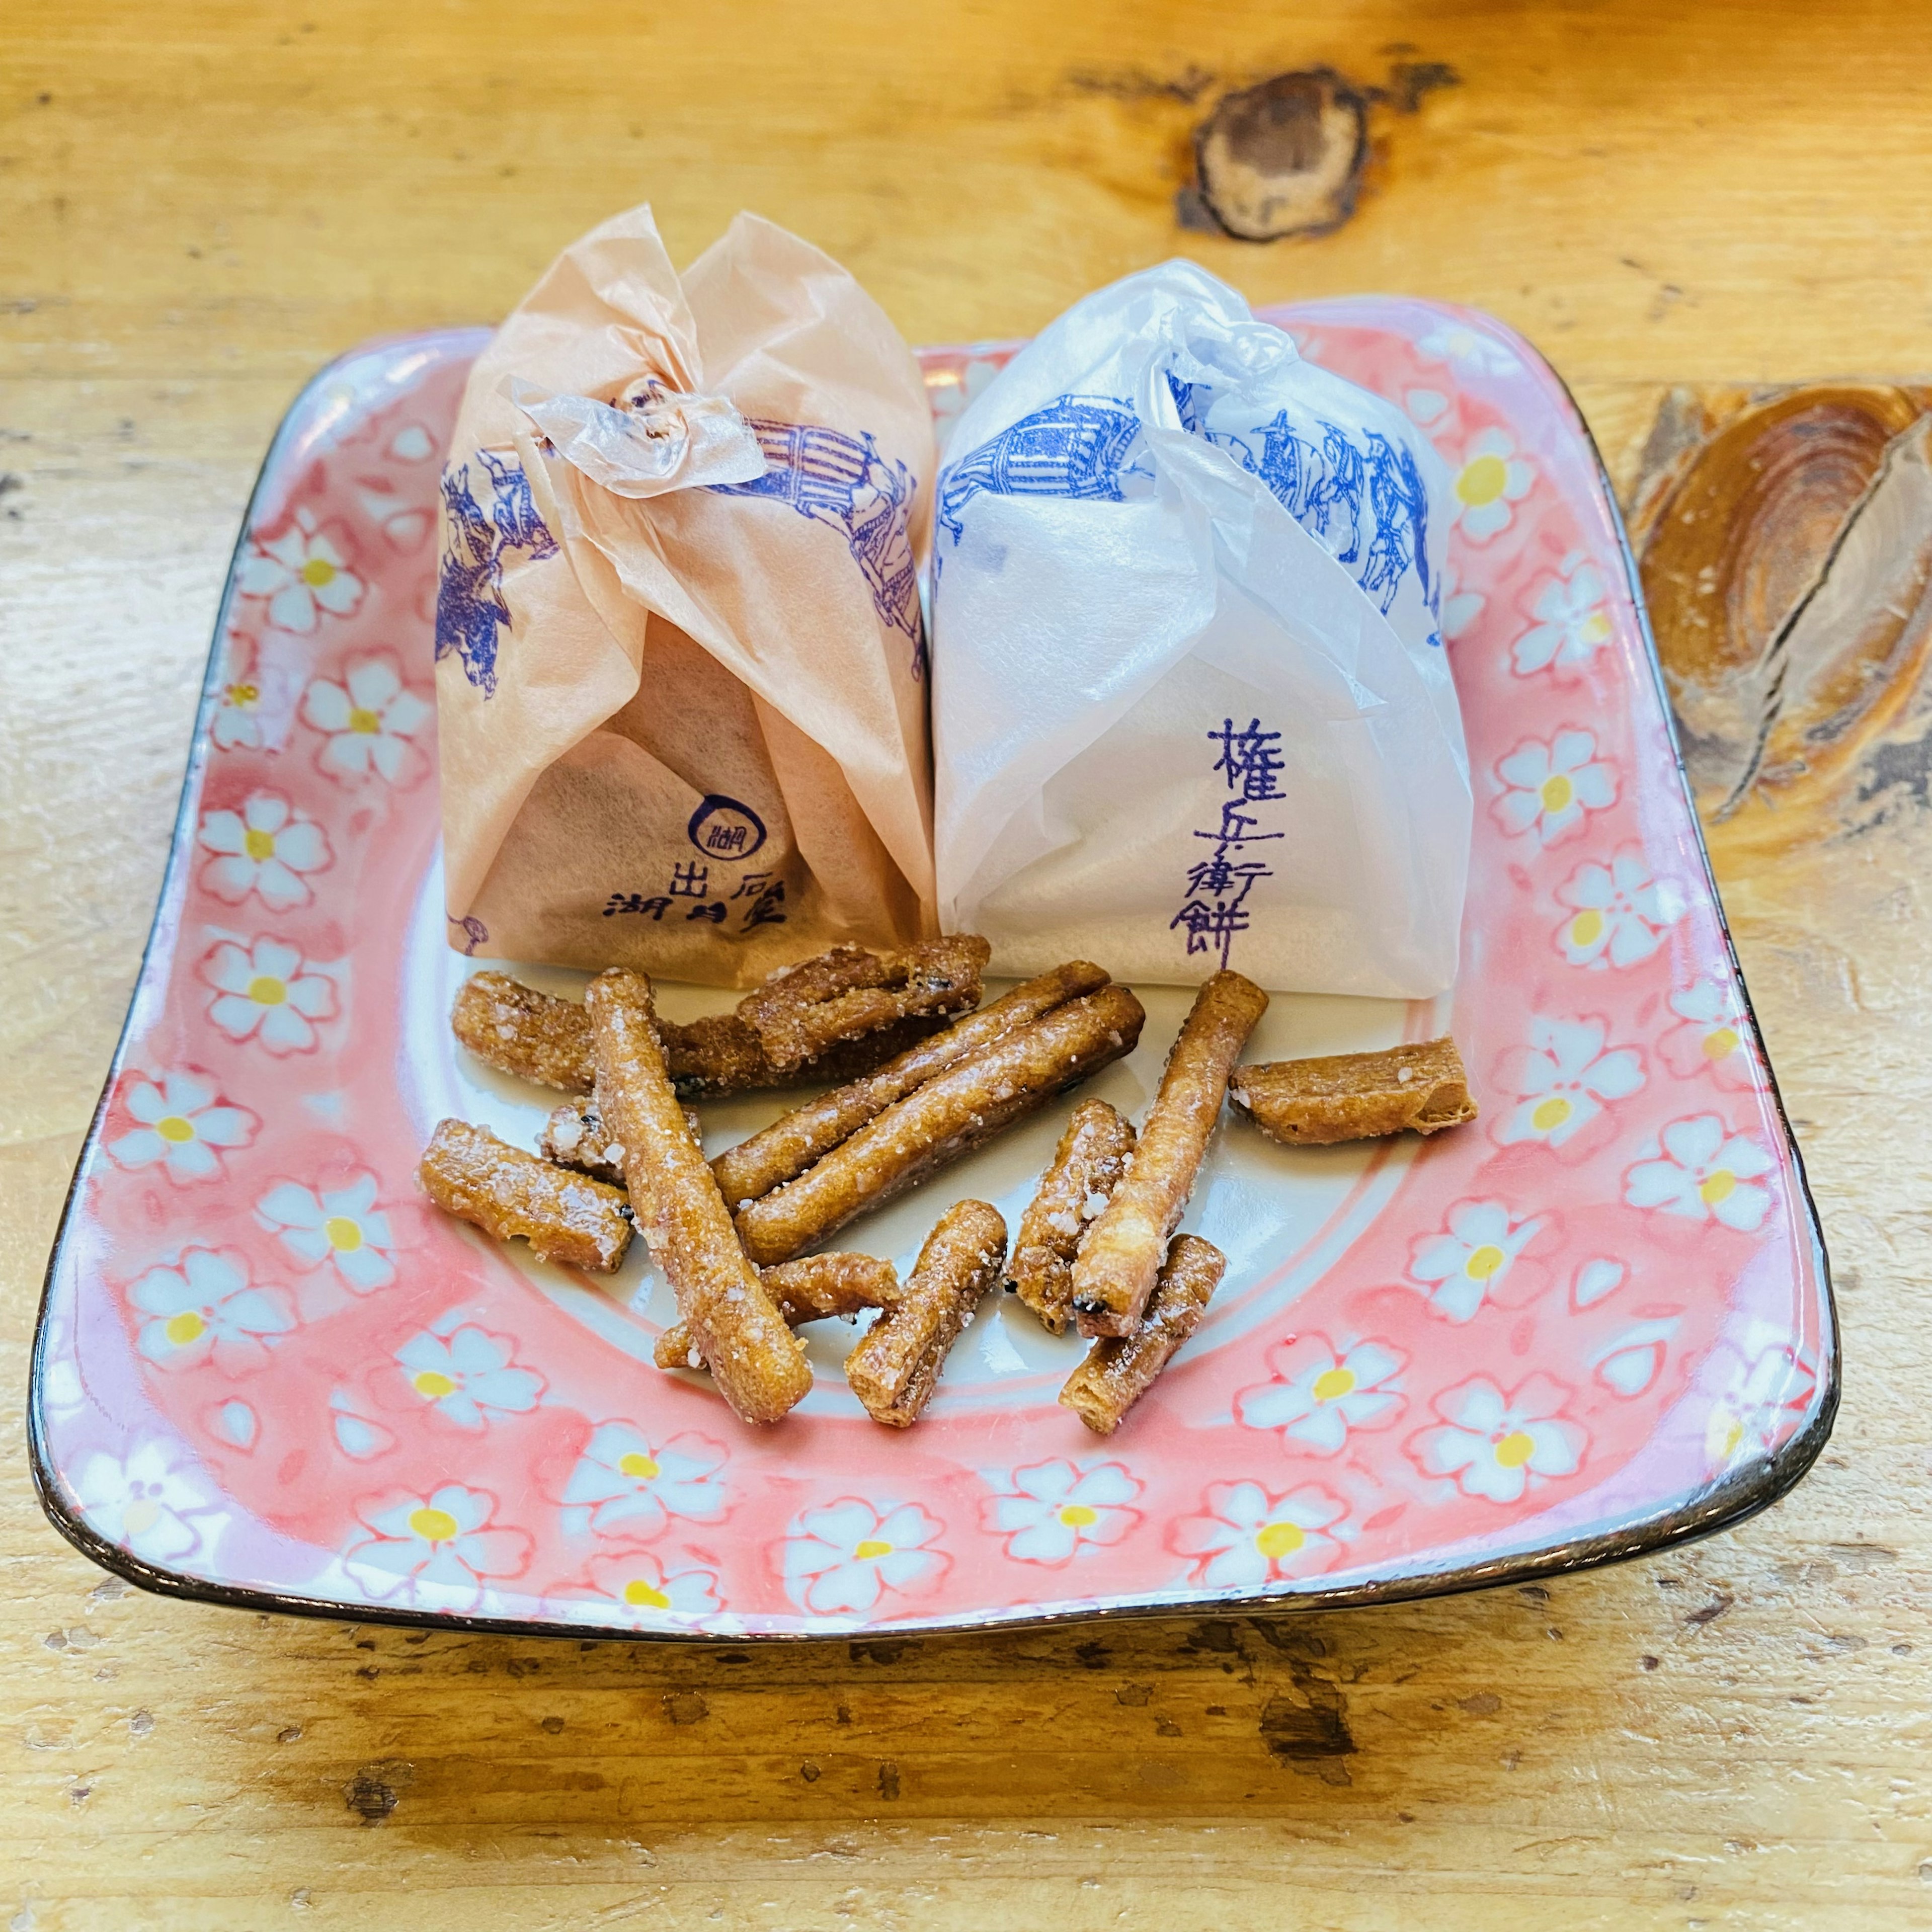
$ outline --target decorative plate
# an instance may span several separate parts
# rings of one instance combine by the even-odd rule
[[[39,1322],[31,1408],[34,1466],[51,1517],[88,1554],[148,1587],[228,1603],[351,1617],[599,1634],[743,1638],[986,1625],[1137,1610],[1326,1605],[1414,1595],[1575,1568],[1712,1528],[1769,1501],[1802,1473],[1829,1432],[1838,1370],[1825,1252],[1708,877],[1618,517],[1578,412],[1534,352],[1491,320],[1420,302],[1364,299],[1275,311],[1310,356],[1397,400],[1436,441],[1456,478],[1445,620],[1478,795],[1462,969],[1453,1000],[1433,1006],[1278,996],[1250,1058],[1380,1046],[1454,1027],[1484,1111],[1478,1124],[1432,1141],[1289,1150],[1228,1120],[1184,1222],[1226,1250],[1231,1268],[1202,1328],[1114,1438],[1095,1438],[1054,1398],[1079,1348],[995,1298],[956,1348],[928,1417],[904,1435],[866,1420],[836,1370],[849,1329],[812,1330],[818,1388],[782,1426],[741,1426],[703,1378],[650,1366],[669,1294],[639,1244],[608,1282],[545,1265],[443,1218],[416,1192],[412,1170],[434,1121],[459,1114],[527,1144],[554,1098],[488,1073],[454,1046],[445,1015],[469,963],[448,944],[440,893],[431,690],[438,461],[480,331],[378,343],[326,370],[301,396],[270,449],[225,594],[160,907],[124,1036],[77,1172]],[[854,1228],[852,1242],[908,1264],[941,1208],[971,1192],[1017,1219],[1059,1129],[1056,1109]],[[1189,994],[1151,988],[1144,1044],[1093,1088],[1130,1112],[1145,1104]],[[941,435],[1012,345],[925,354]],[[706,1110],[713,1149],[771,1118],[781,1102],[761,1096]],[[683,1018],[730,997],[673,988],[667,1007]]]

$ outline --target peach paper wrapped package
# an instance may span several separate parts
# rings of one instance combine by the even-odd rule
[[[839,940],[891,946],[934,930],[925,654],[916,572],[929,537],[934,460],[931,421],[916,363],[888,319],[848,273],[808,244],[747,214],[680,278],[645,208],[614,218],[563,252],[474,364],[445,472],[436,645],[447,905],[452,942],[476,954],[600,968],[618,962],[701,983],[740,986]]]
[[[1069,956],[1103,959],[1121,979],[1193,984],[1230,965],[1271,989],[1412,998],[1435,995],[1454,978],[1471,833],[1472,797],[1460,710],[1438,625],[1449,489],[1438,458],[1397,407],[1300,358],[1288,334],[1253,320],[1240,296],[1192,264],[1174,261],[1102,290],[1073,307],[1007,365],[958,422],[938,487],[934,606],[936,875],[941,922],[991,940],[994,971],[1029,974]]]

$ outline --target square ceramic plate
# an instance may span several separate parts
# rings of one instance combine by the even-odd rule
[[[1462,968],[1454,999],[1433,1006],[1278,997],[1249,1058],[1377,1046],[1454,1027],[1484,1110],[1479,1124],[1435,1140],[1290,1151],[1225,1124],[1186,1219],[1232,1262],[1206,1322],[1118,1436],[1094,1438],[1054,1398],[1079,1349],[996,1298],[955,1350],[928,1416],[905,1435],[870,1424],[836,1371],[850,1330],[814,1330],[815,1391],[781,1426],[740,1426],[703,1378],[649,1365],[669,1296],[639,1244],[608,1282],[543,1265],[440,1216],[416,1191],[412,1168],[434,1120],[456,1113],[528,1144],[554,1097],[490,1075],[454,1048],[444,1016],[468,964],[441,910],[431,691],[438,462],[478,331],[380,343],[328,369],[300,398],[270,450],[224,598],[165,887],[130,1019],[79,1168],[46,1288],[31,1402],[35,1474],[53,1521],[96,1560],[149,1587],[224,1602],[362,1618],[729,1639],[985,1625],[1128,1611],[1349,1604],[1572,1569],[1714,1528],[1771,1500],[1803,1472],[1829,1431],[1838,1372],[1826,1262],[1798,1161],[1750,1019],[1685,790],[1618,519],[1576,410],[1532,350],[1488,319],[1414,302],[1376,299],[1280,310],[1306,353],[1396,400],[1436,442],[1456,480],[1444,621],[1466,716],[1478,808]],[[851,1230],[852,1242],[907,1264],[942,1207],[970,1192],[1017,1218],[1057,1135],[1058,1108]],[[1144,1044],[1090,1090],[1140,1109],[1190,995],[1150,988]],[[924,357],[941,433],[1014,345]],[[758,1097],[706,1110],[713,1151],[779,1110]],[[674,1017],[723,1006],[729,996],[670,988]]]

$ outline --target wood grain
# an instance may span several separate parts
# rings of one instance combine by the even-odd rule
[[[262,1618],[146,1598],[100,1577],[40,1518],[24,1477],[25,1357],[38,1275],[147,931],[217,592],[255,462],[288,396],[318,362],[368,334],[496,315],[565,238],[647,195],[682,259],[749,205],[840,254],[917,340],[1022,334],[1112,275],[1184,252],[1265,300],[1364,289],[1412,290],[1492,308],[1538,341],[1576,389],[1620,486],[1652,511],[1724,430],[1792,383],[1882,373],[1875,422],[1916,424],[1931,315],[1917,268],[1932,243],[1932,13],[1898,4],[1334,4],[904,5],[377,4],[14,0],[0,24],[0,1334],[7,1468],[0,1476],[0,1922],[34,1931],[664,1925],[1110,1928],[1918,1927],[1932,1911],[1928,1312],[1932,1232],[1916,1155],[1931,1115],[1926,688],[1912,648],[1816,649],[1793,730],[1850,716],[1813,764],[1747,791],[1713,834],[1727,910],[1814,1178],[1837,1269],[1849,1372],[1838,1432],[1813,1475],[1774,1512],[1690,1550],[1544,1588],[1279,1623],[1160,1621],[1041,1634],[728,1654],[428,1635]],[[1355,214],[1323,239],[1254,247],[1178,226],[1194,125],[1227,89],[1322,64],[1382,92]],[[1858,431],[1829,485],[1775,524],[1798,548],[1757,568],[1748,626],[1717,677],[1684,622],[1664,642],[1679,672],[1762,722],[1750,640],[1781,622],[1788,574],[1841,528],[1876,432]],[[1397,68],[1453,70],[1405,112]]]

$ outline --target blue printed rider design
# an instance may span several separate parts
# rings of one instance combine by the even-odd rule
[[[542,560],[556,554],[558,546],[534,508],[529,480],[517,458],[480,450],[477,458],[490,481],[492,507],[486,513],[472,491],[468,463],[450,466],[442,477],[442,490],[447,514],[439,575],[435,656],[457,656],[467,680],[488,696],[494,694],[499,630],[509,628],[512,619],[501,589],[502,559],[519,551]]]
[[[1077,500],[1124,501],[1121,479],[1125,475],[1148,473],[1130,460],[1140,440],[1140,422],[1130,402],[1119,398],[1066,394],[1014,423],[942,472],[939,484],[938,521],[957,545],[963,531],[962,512],[974,496],[982,492],[995,495],[1052,496]]]

